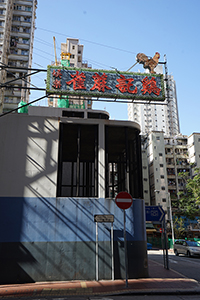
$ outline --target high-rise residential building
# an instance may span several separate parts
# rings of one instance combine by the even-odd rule
[[[22,101],[28,102],[29,98],[29,90],[27,89],[30,85],[31,77],[25,75],[31,72],[26,69],[31,68],[32,62],[33,42],[34,36],[36,12],[37,4],[37,0],[1,0],[0,3],[0,65],[1,63],[0,75],[1,83],[6,83],[7,87],[1,89],[0,94],[0,112],[16,108],[19,102]],[[8,65],[9,69],[2,69]]]
[[[194,167],[200,168],[200,133],[192,133],[188,138],[188,153],[190,161],[190,163],[194,165]],[[192,174],[193,175],[194,175],[193,171]],[[193,168],[192,171],[194,170]]]
[[[176,85],[172,75],[162,75],[167,79],[168,85],[168,90],[165,95],[166,97],[165,101],[161,102],[157,104],[151,104],[151,102],[142,103],[128,103],[128,119],[136,122],[140,124],[141,128],[141,134],[145,135],[153,131],[162,131],[165,135],[170,136],[174,136],[180,133],[179,119],[178,112],[177,100],[176,89]],[[157,74],[163,74],[163,70],[161,65],[158,65],[155,69]],[[165,84],[167,83],[165,79]]]
[[[200,168],[200,133],[194,133],[189,136],[179,134],[176,136],[166,136],[163,131],[153,131],[148,134],[144,140],[142,151],[143,155],[143,183],[149,181],[149,186],[145,185],[146,195],[150,194],[150,205],[162,206],[162,207],[167,214],[167,219],[171,220],[171,210],[173,214],[179,212],[179,206],[180,192],[184,192],[186,188],[186,183],[180,173],[187,173],[191,178],[194,174],[194,167]],[[200,227],[199,223],[195,221],[190,223],[188,228],[193,237],[200,237]],[[146,166],[144,171],[144,165],[146,165],[146,159],[148,160],[147,167],[149,176],[147,178]],[[148,199],[146,196],[145,204],[148,205]],[[143,186],[144,200],[145,198],[144,186]]]
[[[56,61],[53,65],[58,66],[68,67],[81,68],[91,68],[90,64],[89,66],[87,62],[88,61],[83,61],[83,51],[84,45],[79,44],[79,39],[70,38],[66,38],[66,43],[61,43],[61,59],[60,61]],[[61,105],[61,107],[70,108],[91,109],[92,107],[92,101],[89,97],[66,96],[61,98],[61,101],[59,97],[50,95],[52,96],[48,98],[48,104],[49,106],[58,107]]]
[[[151,201],[151,205],[162,205],[166,212],[170,204],[169,201],[171,200],[174,212],[178,208],[179,192],[183,191],[185,187],[185,183],[179,174],[183,172],[188,172],[192,177],[193,169],[191,165],[192,163],[196,167],[200,167],[200,133],[194,133],[189,136],[180,134],[176,136],[165,136],[163,132],[156,131],[152,131],[145,140],[145,145],[144,147],[148,161],[149,181],[149,190]],[[143,180],[146,175],[143,174]]]

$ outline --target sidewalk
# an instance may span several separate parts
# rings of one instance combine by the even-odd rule
[[[128,289],[125,285],[125,280],[106,280],[95,282],[97,281],[81,281],[59,282],[43,282],[24,284],[0,285],[0,299],[6,297],[29,297],[27,296],[35,297],[52,296],[57,297],[61,296],[82,295],[106,295],[129,294],[200,294],[200,286],[197,281],[184,277],[180,274],[172,270],[167,270],[161,265],[149,259],[149,274],[150,278],[138,279],[132,279],[128,280]]]

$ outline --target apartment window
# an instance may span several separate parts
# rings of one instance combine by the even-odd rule
[[[31,22],[31,18],[29,17],[24,17],[24,21],[27,22]]]
[[[29,44],[29,39],[27,39],[23,38],[22,41],[23,44]]]
[[[166,198],[164,198],[163,197],[162,202],[166,202]]]
[[[164,175],[159,176],[163,179],[164,177]]]
[[[14,10],[22,10],[22,7],[17,5],[18,6],[14,5]]]
[[[160,164],[160,167],[163,167],[163,164]]]
[[[10,52],[12,54],[18,54],[17,50],[13,49],[11,49]]]
[[[19,16],[13,16],[13,21],[20,21],[21,19],[21,17]]]
[[[26,11],[31,11],[31,7],[27,7],[26,5],[25,10]]]
[[[162,156],[162,153],[159,153],[159,156]]]
[[[72,54],[70,57],[72,59],[76,58],[74,57],[76,56]]]
[[[15,32],[19,32],[20,28],[15,26],[12,26],[11,31]]]
[[[23,32],[26,33],[30,33],[30,28],[26,27],[24,29],[23,27]]]
[[[2,9],[0,9],[0,14],[3,15],[4,14],[4,10]]]
[[[28,51],[26,50],[21,50],[21,55],[28,55]]]
[[[0,21],[0,26],[3,26],[4,24],[4,22],[2,21]]]
[[[165,187],[163,186],[160,188],[163,190],[165,190]]]

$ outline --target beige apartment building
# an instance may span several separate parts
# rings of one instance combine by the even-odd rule
[[[61,47],[60,60],[57,61],[57,56],[54,64],[52,65],[65,67],[80,68],[91,68],[91,65],[88,65],[87,61],[83,61],[83,53],[84,45],[83,45],[79,43],[79,39],[71,38],[67,38],[65,43],[61,43]],[[55,95],[48,98],[48,106],[53,107],[59,107],[83,109],[91,109],[92,107],[92,102],[91,98],[87,97],[67,96],[62,96],[62,100],[61,98]]]

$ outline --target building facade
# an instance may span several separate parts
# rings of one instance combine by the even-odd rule
[[[149,176],[149,185],[150,189],[151,205],[162,205],[166,213],[171,201],[172,208],[175,212],[178,207],[179,193],[180,192],[184,191],[185,185],[179,173],[188,172],[192,177],[193,173],[193,168],[191,168],[191,164],[197,167],[200,167],[200,133],[194,133],[189,136],[179,134],[179,135],[172,137],[165,136],[163,132],[153,131],[148,136],[143,146],[146,150],[148,160]]]
[[[93,217],[97,214],[103,215],[110,214],[114,215],[113,230],[114,241],[113,245],[114,253],[114,279],[125,278],[124,242],[123,237],[123,212],[115,203],[115,194],[122,190],[129,190],[133,198],[133,205],[126,212],[127,245],[129,278],[141,278],[148,277],[148,270],[146,244],[145,215],[145,207],[142,192],[142,171],[140,133],[140,127],[136,122],[109,120],[109,114],[104,111],[63,109],[59,108],[30,106],[27,114],[11,113],[0,118],[0,126],[5,129],[0,131],[0,163],[1,167],[0,180],[0,225],[1,229],[0,242],[0,263],[1,267],[0,278],[1,284],[59,280],[96,280],[96,224]],[[99,265],[98,279],[112,279],[111,223],[98,223]]]
[[[200,133],[192,133],[188,138],[188,152],[190,163],[191,163],[198,168],[200,167]],[[194,175],[193,172],[192,170],[192,175]]]
[[[22,101],[28,102],[29,96],[29,90],[27,89],[30,85],[30,77],[26,76],[31,72],[26,69],[31,68],[32,62],[33,44],[35,25],[36,12],[37,4],[37,0],[2,0],[0,4],[0,57],[1,69],[0,74],[1,82],[7,85],[7,86],[1,89],[1,112],[16,108],[19,102]],[[8,69],[3,69],[3,67],[8,67]]]
[[[153,131],[163,131],[165,135],[170,136],[174,136],[180,133],[179,119],[178,112],[177,100],[176,89],[176,85],[172,75],[163,75],[165,80],[165,86],[166,84],[166,77],[168,80],[168,88],[165,93],[166,98],[164,102],[157,104],[152,104],[148,102],[140,104],[141,103],[128,103],[128,119],[133,121],[139,123],[141,127],[141,134],[145,135]],[[155,70],[157,74],[163,74],[162,66],[156,66]]]

